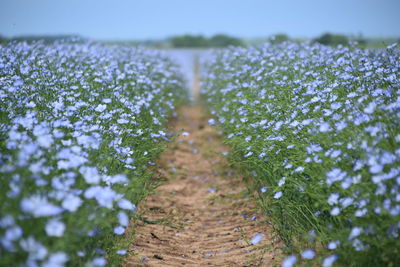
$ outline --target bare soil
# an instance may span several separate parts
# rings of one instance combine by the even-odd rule
[[[158,162],[158,169],[154,179],[158,179],[160,186],[139,205],[139,211],[146,219],[132,221],[130,231],[135,231],[135,239],[122,266],[277,266],[281,255],[280,249],[281,243],[274,235],[267,219],[259,209],[242,178],[229,165],[223,153],[230,150],[221,144],[221,137],[216,130],[207,124],[207,119],[201,107],[197,106],[191,107],[187,106],[181,108],[178,112],[178,118],[172,122],[172,127],[178,136],[162,154]],[[252,244],[251,240],[256,234],[261,234],[263,238],[258,244]],[[182,131],[188,131],[190,136],[181,136]]]

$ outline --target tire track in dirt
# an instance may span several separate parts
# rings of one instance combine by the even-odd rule
[[[135,239],[122,266],[274,266],[278,264],[281,253],[279,247],[283,246],[273,235],[272,228],[253,200],[241,178],[230,168],[226,159],[222,154],[229,149],[221,144],[221,137],[214,128],[208,126],[204,111],[198,106],[187,106],[179,109],[177,118],[171,124],[175,132],[179,134],[183,131],[190,132],[189,136],[179,135],[160,156],[157,173],[154,177],[162,181],[160,186],[139,205],[139,211],[148,221],[139,220],[133,221],[129,231],[135,231]],[[258,233],[262,235],[262,240],[256,244],[252,244],[251,240]]]

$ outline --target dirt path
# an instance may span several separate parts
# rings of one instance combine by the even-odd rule
[[[159,223],[151,224],[139,220],[133,223],[132,228],[136,233],[134,242],[123,266],[274,266],[279,252],[277,242],[272,236],[272,231],[266,220],[256,207],[243,182],[232,171],[222,153],[229,150],[221,144],[221,139],[214,128],[208,126],[203,109],[197,107],[182,107],[178,112],[178,119],[173,122],[174,131],[178,134],[185,130],[191,135],[187,136],[180,135],[161,156],[159,163],[158,176],[163,182],[147,200],[138,208],[148,220]],[[262,240],[256,243],[254,238],[258,233]]]

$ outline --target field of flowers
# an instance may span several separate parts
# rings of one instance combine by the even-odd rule
[[[284,260],[283,266],[291,266],[295,263],[329,266],[336,264],[347,266],[400,266],[400,64],[400,52],[394,44],[383,50],[361,50],[354,47],[331,47],[309,44],[284,43],[279,45],[266,45],[255,48],[230,48],[216,54],[214,58],[206,67],[203,84],[203,94],[215,119],[209,121],[220,126],[226,137],[226,142],[233,147],[232,160],[254,176],[265,211],[270,215],[278,233],[292,254]]]
[[[91,43],[60,43],[48,45],[39,42],[31,44],[13,42],[0,47],[0,266],[42,266],[53,267],[69,265],[74,266],[104,266],[107,260],[126,254],[126,247],[123,242],[115,242],[116,238],[121,240],[130,219],[136,209],[135,204],[143,197],[146,181],[150,175],[149,166],[154,165],[151,161],[163,149],[163,142],[169,138],[163,126],[176,105],[186,97],[182,80],[178,73],[178,68],[169,60],[152,51]]]

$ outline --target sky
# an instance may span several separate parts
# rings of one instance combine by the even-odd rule
[[[285,33],[292,37],[315,37],[327,32],[355,35],[361,34],[368,37],[400,37],[400,0],[64,0],[0,0],[0,35],[11,37],[27,35],[79,34],[85,37],[102,40],[155,39],[160,39],[181,34],[201,34],[207,36],[219,33],[223,33],[244,38],[266,37],[278,33]]]

